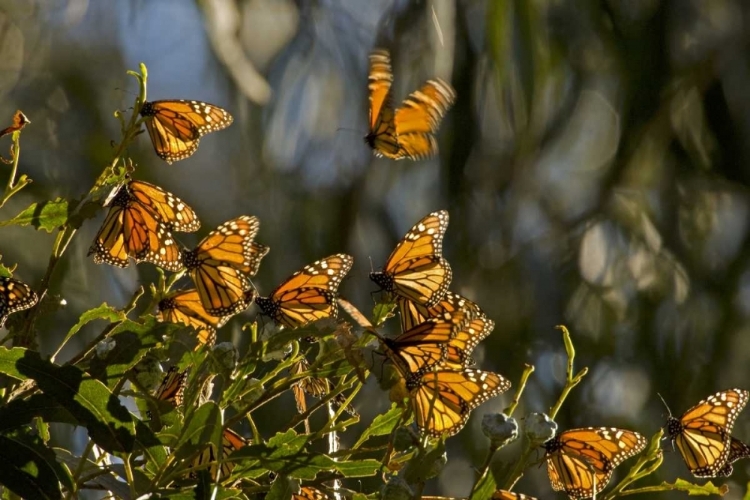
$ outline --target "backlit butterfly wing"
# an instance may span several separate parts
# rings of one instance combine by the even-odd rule
[[[422,433],[435,437],[445,435],[452,436],[461,430],[467,422],[472,410],[489,399],[507,391],[511,385],[509,381],[496,373],[468,369],[463,371],[445,370],[438,370],[425,373],[420,376],[410,376],[406,378],[416,425]]]
[[[278,324],[290,328],[296,328],[323,318],[337,316],[337,290],[342,280],[351,268],[353,263],[352,257],[344,254],[337,254],[325,258],[307,266],[294,274],[273,291],[269,297],[257,297],[256,301],[262,313],[272,318]]]
[[[109,211],[87,254],[94,255],[94,263],[99,264],[104,263],[123,268],[128,267],[131,256],[137,262],[146,261],[170,271],[176,272],[182,269],[181,252],[168,227],[148,206],[141,204],[138,198],[131,194],[127,186],[123,186],[112,201]]]
[[[725,465],[716,475],[716,477],[728,477],[732,475],[733,471],[733,463],[740,459],[750,457],[750,446],[735,438],[731,438],[731,443],[729,456]]]
[[[181,406],[183,402],[185,384],[188,374],[188,370],[180,372],[176,366],[172,366],[166,373],[161,384],[154,394],[154,398],[160,401],[164,401],[172,403],[176,406]]]
[[[180,232],[196,232],[200,227],[200,222],[195,211],[175,195],[155,185],[146,182],[133,180],[127,184],[127,188],[131,195],[141,206],[149,208],[158,218],[168,226],[171,231]]]
[[[140,111],[141,115],[146,118],[145,124],[157,154],[168,163],[181,160],[190,156],[197,150],[200,137],[210,132],[220,130],[230,125],[234,118],[224,109],[204,102],[188,100],[158,100],[144,103]]]
[[[305,394],[321,399],[329,393],[330,389],[328,379],[320,377],[308,376],[295,383],[292,387],[293,392],[299,413],[304,413],[307,409],[305,398]],[[290,367],[291,374],[300,374],[309,371],[310,367],[310,363],[304,357]],[[339,394],[330,401],[336,409],[345,404],[347,398],[343,394]],[[350,405],[346,405],[345,411],[353,416],[359,416],[358,412]]]
[[[564,491],[574,500],[592,497],[603,490],[611,478],[614,468],[627,459],[639,453],[645,448],[647,441],[642,435],[632,431],[614,428],[603,428],[585,428],[568,430],[549,440],[544,444],[549,476],[553,491]]]
[[[299,493],[292,493],[292,500],[327,500],[329,497],[318,489],[311,486],[302,486]]]
[[[667,424],[668,435],[677,446],[690,472],[697,477],[716,477],[726,467],[731,451],[731,432],[738,415],[745,406],[750,395],[745,389],[730,389],[715,394],[698,403],[679,418],[669,417]]]
[[[448,211],[442,210],[428,215],[418,222],[404,237],[398,244],[387,260],[382,272],[372,272],[369,277],[384,290],[428,307],[434,306],[443,298],[449,287],[452,277],[450,265],[442,256],[442,241],[449,222]]]
[[[380,49],[373,52],[369,57],[370,61],[369,79],[370,107],[369,132],[365,137],[365,141],[373,150],[376,156],[397,159],[401,158],[400,150],[394,122],[394,110],[392,106],[390,90],[393,78],[389,53],[385,50]]]
[[[259,229],[259,220],[253,216],[241,216],[224,223],[206,236],[194,250],[183,253],[183,262],[195,284],[203,305],[208,314],[221,317],[235,314],[245,309],[249,304],[245,292],[250,286],[249,277],[256,273],[262,259],[268,252],[268,248],[253,241]]]
[[[497,490],[490,499],[495,500],[537,500],[536,498],[526,495],[512,492],[504,490]]]
[[[431,307],[427,307],[418,303],[413,302],[405,298],[399,297],[397,302],[400,311],[401,319],[402,331],[406,331],[422,323],[429,318],[443,317],[446,314],[451,314],[457,311],[461,311],[468,317],[485,317],[485,314],[478,305],[466,298],[458,294],[451,291],[447,291],[444,296],[438,303]]]
[[[203,305],[199,294],[196,289],[173,292],[160,301],[158,305],[158,319],[169,323],[182,324],[196,330],[200,344],[213,344],[216,336],[216,330],[224,325],[232,316],[215,317],[207,313]]]
[[[7,277],[0,277],[0,328],[4,326],[6,320],[12,313],[31,308],[38,303],[38,295],[26,284],[18,280]]]
[[[215,447],[212,443],[204,449],[196,458],[193,462],[192,467],[193,471],[189,474],[191,478],[197,478],[196,470],[206,468],[207,464],[212,481],[223,480],[229,477],[236,464],[230,461],[225,461],[226,457],[250,442],[244,438],[230,428],[225,428],[222,434],[222,457],[217,456]],[[220,477],[217,473],[221,471]]]
[[[443,117],[453,104],[456,98],[456,93],[450,85],[441,79],[427,81],[419,90],[412,93],[396,111],[394,119],[399,146],[399,156],[415,160],[427,158],[436,154],[438,149],[437,142],[434,135],[438,129]]]

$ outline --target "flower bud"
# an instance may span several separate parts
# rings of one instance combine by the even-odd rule
[[[518,425],[516,420],[502,413],[484,414],[481,425],[482,431],[490,440],[492,448],[497,449],[513,441],[518,438]]]
[[[543,443],[554,437],[558,428],[557,424],[545,414],[541,413],[533,413],[528,415],[525,419],[524,431],[530,441],[538,443]]]
[[[395,476],[390,478],[381,490],[381,500],[411,500],[413,496],[413,493],[407,482],[400,478]]]

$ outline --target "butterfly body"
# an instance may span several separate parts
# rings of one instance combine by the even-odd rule
[[[409,95],[398,109],[394,109],[392,105],[391,87],[393,79],[389,51],[379,49],[370,54],[370,67],[368,88],[370,93],[370,106],[369,131],[364,140],[377,156],[397,160],[404,159],[419,160],[433,156],[437,153],[438,148],[435,136],[443,117],[451,107],[456,98],[455,90],[447,83],[441,79],[429,80],[418,90]]]
[[[184,159],[194,154],[198,147],[200,137],[208,133],[220,130],[230,125],[233,121],[232,116],[224,109],[214,105],[199,101],[189,100],[158,100],[144,103],[139,113],[145,118],[146,127],[157,155],[168,163]]]
[[[380,286],[384,291],[428,307],[436,305],[447,292],[452,278],[452,272],[449,264],[442,256],[442,241],[449,222],[448,211],[442,210],[427,215],[410,229],[391,254],[381,272],[370,273],[370,279]]]
[[[565,431],[544,443],[548,468],[548,473],[553,490],[564,491],[574,500],[592,497],[602,491],[609,481],[615,468],[624,461],[645,449],[647,442],[643,436],[635,432],[617,428],[591,427]]]
[[[4,326],[5,322],[10,314],[33,307],[38,301],[38,295],[33,291],[29,285],[17,279],[6,277],[0,277],[0,328]]]
[[[666,424],[668,436],[677,447],[691,473],[696,477],[719,477],[731,474],[733,468],[731,464],[735,461],[750,455],[750,450],[745,444],[731,437],[731,432],[738,416],[747,403],[750,396],[748,391],[740,389],[729,389],[710,396],[685,412],[680,418],[670,416]]]
[[[308,265],[291,276],[275,289],[268,297],[257,297],[255,301],[263,314],[272,318],[274,322],[287,328],[297,328],[326,317],[336,317],[338,312],[336,300],[339,285],[353,265],[353,258],[345,254],[335,254]]]

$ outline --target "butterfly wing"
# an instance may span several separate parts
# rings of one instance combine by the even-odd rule
[[[737,417],[746,404],[750,395],[747,390],[737,389],[723,390],[703,400],[683,414],[679,419],[670,417],[667,426],[670,437],[677,446],[690,472],[697,477],[716,477],[724,468],[731,452],[731,432]]]
[[[369,277],[384,290],[428,307],[436,305],[446,293],[452,278],[450,265],[442,256],[442,241],[449,222],[448,211],[442,210],[428,215],[418,222],[404,237],[398,244],[387,260],[382,272],[371,273]]]
[[[255,300],[263,313],[273,318],[275,322],[288,328],[296,328],[326,317],[337,317],[336,301],[338,288],[343,278],[351,268],[353,263],[352,257],[344,254],[336,254],[309,265],[294,274],[273,291],[269,298],[260,297]]]
[[[236,464],[233,462],[223,460],[230,454],[248,444],[248,441],[230,428],[225,428],[222,434],[222,453],[219,457],[213,444],[209,444],[194,460],[192,466],[191,478],[197,478],[196,470],[206,468],[207,463],[210,476],[213,482],[226,479],[230,475]],[[221,475],[217,475],[220,469]]]
[[[732,475],[733,471],[733,463],[740,459],[750,457],[750,446],[735,438],[731,438],[730,452],[726,463],[722,469],[715,475],[718,477],[728,477]]]
[[[465,297],[451,291],[447,291],[444,296],[438,303],[431,307],[427,307],[421,304],[414,302],[402,297],[398,297],[398,305],[401,317],[402,331],[406,331],[422,323],[429,318],[442,317],[447,314],[452,314],[458,311],[462,311],[466,317],[476,318],[479,317],[485,317],[485,314],[479,306]]]
[[[160,401],[170,402],[176,406],[181,406],[183,403],[184,390],[188,372],[187,370],[180,372],[176,366],[172,366],[165,375],[162,382],[154,394],[154,398]]]
[[[536,498],[526,495],[518,493],[511,492],[506,490],[498,490],[493,493],[492,500],[537,500]]]
[[[368,79],[370,105],[369,126],[369,131],[364,141],[373,149],[376,156],[400,159],[398,139],[396,133],[394,119],[394,110],[392,106],[390,90],[393,78],[389,53],[385,50],[380,49],[373,52],[370,56],[370,67]]]
[[[200,222],[194,210],[173,194],[164,190],[157,186],[141,181],[134,181],[128,183],[127,188],[131,194],[141,206],[147,207],[163,222],[167,224],[172,231],[183,232],[196,232],[200,227]]]
[[[555,491],[564,491],[574,500],[591,497],[604,489],[611,478],[614,468],[627,459],[639,453],[645,448],[647,441],[642,435],[632,431],[614,428],[603,428],[585,428],[569,430],[546,442],[548,472],[551,484]]]
[[[394,120],[399,146],[399,155],[413,160],[419,160],[435,155],[438,149],[436,139],[434,135],[438,129],[443,117],[453,104],[456,98],[455,90],[447,83],[441,79],[427,81],[419,90],[412,93],[396,111]]]
[[[234,118],[224,109],[204,102],[183,100],[161,100],[148,102],[142,106],[140,114],[146,118],[146,127],[158,156],[170,163],[184,159],[190,156],[197,150],[200,137],[207,133],[223,129],[230,125]]]
[[[320,400],[329,393],[330,389],[328,379],[320,377],[308,376],[295,383],[292,387],[297,407],[299,413],[304,413],[307,409],[305,398],[305,393]],[[301,358],[300,361],[290,367],[290,372],[294,374],[300,374],[309,371],[310,367],[309,363],[305,358]],[[339,394],[330,401],[336,409],[346,403],[346,398],[343,394]],[[346,405],[345,411],[353,416],[359,416],[358,412],[350,405]]]
[[[400,366],[400,372],[407,374],[421,374],[442,363],[446,359],[448,346],[456,326],[453,322],[435,318],[431,318],[398,336],[394,339],[383,339],[387,354],[392,361]]]
[[[304,486],[300,488],[300,493],[292,493],[292,500],[327,500],[329,497],[324,493],[318,489],[311,486]]]
[[[158,303],[158,317],[161,321],[188,326],[196,330],[200,344],[213,344],[216,336],[216,330],[224,325],[232,316],[215,317],[207,313],[203,305],[199,293],[195,288],[170,294]]]
[[[27,284],[15,279],[7,277],[0,277],[0,328],[4,326],[5,322],[10,314],[33,307],[38,301],[38,296]]]
[[[183,255],[183,262],[195,284],[206,312],[213,316],[225,316],[235,314],[245,309],[249,305],[244,292],[251,286],[247,275],[252,275],[256,273],[262,259],[268,252],[268,248],[253,241],[259,229],[259,220],[252,216],[240,216],[221,225],[204,238],[196,249]]]
[[[435,437],[446,435],[451,436],[460,431],[468,421],[471,411],[487,400],[508,390],[511,385],[509,381],[496,373],[476,370],[438,370],[425,373],[418,377],[407,377],[407,387],[409,391],[416,425],[422,433]]]

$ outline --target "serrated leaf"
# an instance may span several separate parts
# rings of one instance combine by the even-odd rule
[[[0,435],[0,483],[11,491],[23,498],[55,499],[62,498],[60,483],[64,482],[68,487],[72,487],[72,481],[64,468],[59,465],[56,461],[54,452],[45,446],[38,437],[27,436],[11,437]]]
[[[80,316],[78,321],[68,332],[60,345],[63,345],[81,329],[85,325],[95,320],[104,319],[111,323],[122,320],[124,319],[124,315],[111,306],[105,303],[93,309],[86,311]]]
[[[177,441],[178,457],[183,457],[191,453],[196,449],[211,443],[220,443],[222,429],[221,422],[221,409],[213,402],[209,401],[198,408],[188,415],[179,437]]]
[[[57,198],[56,200],[34,203],[13,218],[7,221],[0,222],[0,226],[16,225],[21,226],[33,225],[37,230],[41,229],[50,232],[64,225],[67,221],[69,213],[69,201],[62,198]]]
[[[292,498],[294,493],[298,493],[293,486],[293,483],[285,477],[277,477],[266,496],[266,500],[285,500]]]
[[[357,442],[356,448],[360,444],[365,442],[370,437],[391,434],[399,421],[403,412],[403,410],[394,403],[386,413],[376,416],[371,425],[362,433]]]
[[[715,486],[711,481],[707,481],[705,484],[701,485],[694,484],[682,479],[677,479],[673,485],[665,482],[661,484],[669,487],[674,490],[687,492],[691,496],[699,496],[718,495],[722,496],[728,492],[728,487],[725,483],[719,486]]]
[[[377,327],[382,325],[386,320],[394,316],[394,311],[396,307],[396,304],[387,302],[388,303],[379,303],[374,307],[373,312],[373,325]]]

